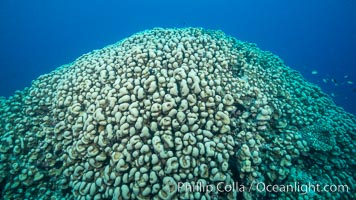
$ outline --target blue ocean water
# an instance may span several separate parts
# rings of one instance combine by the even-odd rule
[[[75,1],[64,0],[55,2],[42,0],[26,1],[19,1],[1,0],[0,5],[0,96],[11,96],[15,90],[20,90],[30,85],[32,80],[42,74],[50,72],[60,65],[69,63],[84,53],[106,46],[131,35],[136,32],[155,27],[185,27],[189,26],[213,29],[219,29],[241,40],[256,43],[261,49],[270,51],[282,58],[288,66],[301,72],[308,81],[318,84],[326,93],[330,94],[336,103],[356,115],[356,83],[355,69],[356,65],[356,2],[352,0],[310,0],[288,1],[279,0],[265,1],[260,0],[242,1],[225,0],[215,1],[189,1],[185,0],[175,1],[130,1],[126,0],[120,1],[79,0]]]

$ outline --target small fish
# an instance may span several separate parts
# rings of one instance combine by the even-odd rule
[[[324,78],[321,80],[325,83],[329,82],[328,81],[328,79]]]
[[[347,75],[345,75],[344,78],[347,79],[350,77]]]
[[[335,94],[333,93],[329,94],[333,97],[335,97]]]
[[[331,79],[331,80],[333,83],[337,83],[336,79],[332,78]]]
[[[346,81],[348,82],[346,83],[351,85],[355,83],[352,81]]]
[[[315,75],[319,73],[318,72],[317,70],[312,70],[311,74]]]

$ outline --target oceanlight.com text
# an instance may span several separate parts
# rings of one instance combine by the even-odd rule
[[[313,192],[314,193],[320,193],[325,192],[334,193],[338,192],[342,193],[347,192],[351,192],[349,187],[347,184],[341,185],[328,184],[322,185],[318,184],[293,182],[293,184],[279,185],[274,185],[266,184],[263,182],[256,182],[248,186],[234,182],[230,184],[226,184],[225,182],[221,182],[214,184],[203,185],[201,182],[195,184],[183,182],[178,182],[178,192],[184,191],[187,192],[194,192],[209,193],[214,191],[227,193],[232,192],[261,192],[276,193],[280,192],[287,193],[291,192],[305,194]]]

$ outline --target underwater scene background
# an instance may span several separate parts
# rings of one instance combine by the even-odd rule
[[[300,1],[296,2],[270,1],[218,1],[170,1],[75,1],[48,2],[44,1],[24,2],[2,1],[0,5],[0,57],[2,65],[0,76],[0,115],[0,199],[355,199],[356,179],[355,141],[356,137],[355,101],[354,68],[356,14],[352,13],[355,7],[353,1]]]
[[[333,1],[335,0],[287,1],[278,0],[268,1],[253,0],[249,1],[235,1],[231,0],[213,1],[156,1],[114,1],[110,0],[103,2],[94,0],[84,1],[69,1],[53,2],[37,0],[33,1],[13,1],[5,0],[0,2],[0,59],[1,63],[0,84],[0,95],[7,96],[13,94],[15,89],[21,89],[29,85],[32,80],[40,75],[48,72],[65,63],[71,62],[80,55],[113,43],[136,32],[155,27],[200,27],[212,29],[219,29],[241,40],[256,43],[261,49],[270,51],[282,58],[287,65],[302,73],[307,80],[317,84],[341,106],[349,112],[356,113],[355,103],[356,99],[355,85],[347,83],[355,80],[356,22],[355,1],[349,0]],[[317,70],[319,74],[311,75],[312,70]]]

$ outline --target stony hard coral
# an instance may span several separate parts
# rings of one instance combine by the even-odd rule
[[[115,44],[82,56],[75,61],[35,80],[31,87],[17,93],[9,99],[0,98],[0,185],[4,199],[56,199],[210,199],[212,195],[222,199],[247,198],[303,198],[303,194],[258,192],[253,184],[288,184],[292,181],[334,184],[345,183],[354,191],[355,184],[354,136],[356,131],[355,118],[337,107],[316,87],[304,81],[300,75],[284,65],[278,57],[258,49],[255,45],[239,41],[220,32],[198,28],[166,29],[158,28],[138,33]],[[204,188],[222,183],[229,185],[237,183],[253,189],[249,192],[220,192],[216,190],[207,193],[193,192],[188,189],[199,183]],[[314,198],[339,197],[346,199],[356,198],[354,193],[317,193]],[[333,126],[335,131],[327,132],[310,124],[320,119]],[[306,95],[311,99],[307,105],[303,99]],[[325,145],[317,149],[316,140]],[[298,174],[306,178],[300,181]]]

